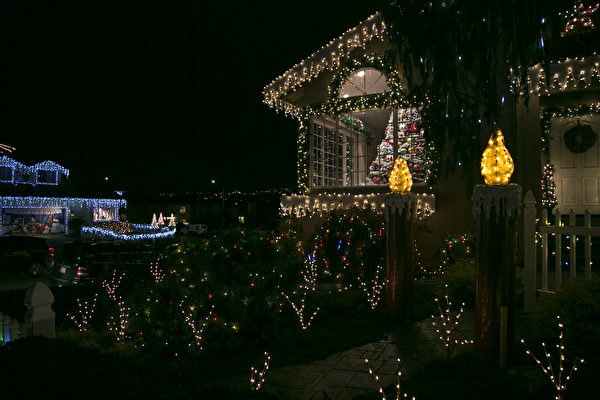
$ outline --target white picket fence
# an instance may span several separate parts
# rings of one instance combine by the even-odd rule
[[[22,337],[22,332],[25,332],[24,324],[13,318],[0,312],[0,345],[4,344]]]
[[[26,293],[24,297],[24,302],[28,309],[24,316],[23,322],[19,322],[16,318],[4,314],[0,311],[0,345],[4,344],[16,339],[29,336],[42,336],[51,338],[55,338],[55,314],[51,307],[54,302],[54,297],[50,289],[43,282],[36,282]]]
[[[524,284],[524,311],[534,311],[537,291],[551,292],[561,290],[564,266],[568,266],[569,276],[569,281],[575,281],[577,273],[577,237],[584,237],[584,275],[589,278],[591,274],[592,263],[591,258],[591,237],[600,237],[600,227],[591,227],[591,212],[585,209],[583,226],[576,226],[576,214],[572,209],[568,215],[568,224],[565,225],[560,211],[556,209],[554,226],[549,224],[547,211],[543,209],[539,224],[537,222],[536,203],[532,192],[528,191],[524,200],[524,267],[525,271]],[[549,252],[549,241],[551,237],[554,242],[554,283],[551,288],[549,284],[549,270],[548,266]],[[537,268],[537,244],[539,239],[541,243],[541,264],[540,285],[537,284],[538,273]],[[569,262],[563,262],[563,252],[562,239],[564,235],[570,241],[567,250],[569,254]]]

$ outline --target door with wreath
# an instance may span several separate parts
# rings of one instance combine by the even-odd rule
[[[600,116],[595,115],[576,118],[553,118],[550,136],[549,160],[554,166],[554,178],[558,203],[558,209],[563,213],[569,213],[572,208],[578,214],[583,214],[587,208],[594,214],[600,214],[600,146],[598,142],[598,133],[600,129]]]

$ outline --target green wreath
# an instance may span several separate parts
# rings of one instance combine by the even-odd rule
[[[582,125],[578,123],[576,126],[568,130],[564,134],[564,140],[567,147],[572,153],[583,153],[590,149],[596,142],[597,136],[593,129],[588,125]]]

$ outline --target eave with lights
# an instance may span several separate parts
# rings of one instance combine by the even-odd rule
[[[106,196],[88,196],[80,193],[76,195],[72,188],[65,187],[64,182],[70,175],[70,171],[57,163],[48,160],[28,166],[3,154],[0,158],[0,234],[61,234],[68,233],[69,219],[78,218],[84,225],[99,221],[117,221],[121,211],[127,204],[126,200],[117,195],[113,198]]]

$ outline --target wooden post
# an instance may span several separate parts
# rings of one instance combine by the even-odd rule
[[[514,344],[515,290],[517,246],[517,221],[522,205],[520,185],[510,184],[508,185],[476,185],[473,194],[473,209],[477,222],[477,265],[474,346],[479,360],[500,365],[501,307],[506,307],[506,354],[510,357]]]
[[[569,272],[570,270],[569,280],[572,284],[576,277],[576,234],[572,233],[569,237],[570,241],[570,252],[569,250],[570,259]],[[571,208],[569,216],[569,226],[573,227],[576,226],[576,218],[575,211]]]
[[[585,266],[584,266],[586,278],[591,278],[591,236],[586,234],[585,239]],[[591,228],[591,213],[589,209],[585,209],[584,222],[585,228]]]
[[[535,241],[536,225],[536,201],[531,189],[525,194],[524,207],[524,267],[525,271],[524,282],[524,311],[528,312],[532,312],[535,306],[536,290],[536,245]]]
[[[387,239],[387,272],[386,303],[388,315],[392,318],[398,318],[407,319],[411,317],[412,311],[411,295],[414,276],[414,244],[413,227],[416,214],[417,199],[415,194],[390,194],[385,197],[385,208]]]
[[[560,290],[562,283],[562,236],[559,232],[555,236],[555,290]],[[556,209],[555,227],[559,227],[562,226],[561,213],[559,209]]]

